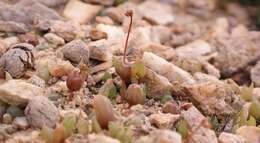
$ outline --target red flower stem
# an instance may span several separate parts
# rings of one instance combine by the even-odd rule
[[[131,31],[133,16],[133,11],[131,10],[128,11],[124,14],[129,17],[130,17],[130,22],[129,26],[126,40],[124,49],[123,62],[124,64],[128,63],[126,61],[126,54],[128,45],[129,37]]]

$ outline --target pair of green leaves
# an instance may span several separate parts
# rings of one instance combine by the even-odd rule
[[[144,77],[146,73],[144,63],[139,59],[128,65],[124,64],[122,59],[120,58],[113,58],[113,64],[117,73],[121,78],[121,79],[125,81],[129,81],[129,80],[133,83],[139,83]]]
[[[108,131],[110,136],[117,139],[122,143],[131,143],[132,141],[132,136],[131,136],[132,134],[129,128],[125,127],[121,124],[116,122],[110,122],[108,127]]]

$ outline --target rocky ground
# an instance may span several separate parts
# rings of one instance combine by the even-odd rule
[[[256,30],[260,25],[260,20],[257,15],[259,1],[253,0],[239,2],[224,0],[0,0],[0,142],[9,143],[117,143],[260,143],[260,32]]]

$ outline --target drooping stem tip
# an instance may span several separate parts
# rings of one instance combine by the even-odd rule
[[[126,55],[128,44],[129,36],[131,31],[133,16],[133,10],[128,10],[125,14],[125,16],[130,17],[130,22],[129,26],[126,40],[124,49],[123,62],[125,65],[126,63]]]

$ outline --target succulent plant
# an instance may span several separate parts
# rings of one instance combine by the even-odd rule
[[[171,101],[169,101],[164,104],[162,110],[163,113],[165,113],[178,114],[180,112],[180,108],[178,104],[173,100]]]
[[[144,85],[141,85],[134,83],[128,86],[130,87],[127,88],[126,95],[126,100],[130,105],[143,104],[144,104],[146,96],[145,93],[144,89]]]
[[[109,123],[109,122],[117,120],[116,119],[115,114],[113,108],[113,106],[110,101],[106,96],[100,95],[96,95],[94,99],[94,103],[93,103],[95,114],[96,112],[96,118],[98,122],[102,129],[103,128],[107,128]]]
[[[257,121],[260,121],[260,103],[257,101],[253,101],[250,106],[249,110],[249,114],[254,117]]]
[[[130,143],[132,142],[132,138],[131,136],[132,134],[129,128],[125,127],[121,124],[116,122],[110,122],[108,127],[108,131],[110,136],[117,139],[122,143]]]
[[[53,133],[53,143],[63,143],[66,138],[65,133],[65,127],[63,125],[59,124],[58,124],[54,130]]]
[[[180,133],[183,138],[187,137],[189,131],[188,130],[188,125],[186,121],[184,120],[180,120],[177,124],[177,125],[176,129],[178,133]]]
[[[108,79],[102,87],[100,88],[99,93],[99,94],[107,96],[109,99],[115,99],[117,94],[117,90],[115,85],[114,84],[112,79]]]
[[[51,127],[50,129],[49,127],[44,125],[41,130],[40,133],[40,135],[45,142],[48,143],[52,143],[53,141],[54,131]]]
[[[62,122],[63,127],[64,125],[65,131],[65,136],[68,137],[72,134],[73,134],[74,130],[75,132],[76,127],[77,119],[75,115],[67,115],[69,116],[65,116]]]

